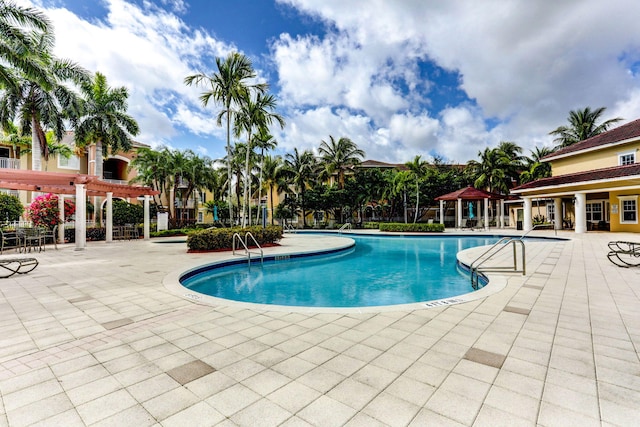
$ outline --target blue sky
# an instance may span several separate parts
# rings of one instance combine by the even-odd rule
[[[214,58],[236,50],[250,57],[261,79],[267,80],[278,100],[278,111],[288,123],[284,129],[272,129],[279,144],[278,154],[298,149],[315,149],[330,136],[350,138],[365,150],[367,159],[404,163],[419,154],[428,159],[437,154],[450,162],[465,163],[486,147],[494,147],[501,141],[514,141],[526,149],[553,144],[548,132],[565,123],[569,110],[586,107],[607,107],[606,118],[621,116],[627,122],[640,117],[640,28],[634,18],[640,15],[640,3],[623,0],[508,1],[368,0],[152,0],[18,0],[18,4],[39,6],[55,23],[57,56],[73,59],[89,70],[103,72],[112,86],[123,85],[130,89],[129,112],[138,120],[142,133],[135,139],[150,145],[193,150],[217,159],[224,155],[224,129],[215,125],[218,106],[201,107],[197,98],[201,90],[184,86],[183,78],[191,73],[214,71]]]

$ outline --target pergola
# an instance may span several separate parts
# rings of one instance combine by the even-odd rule
[[[447,201],[456,201],[456,226],[461,228],[462,222],[463,207],[462,204],[463,200],[471,202],[484,200],[484,215],[480,216],[480,209],[478,209],[478,216],[485,219],[484,222],[484,228],[488,230],[489,204],[490,200],[500,200],[500,212],[503,213],[503,202],[506,196],[500,194],[492,193],[469,186],[447,194],[435,198],[435,200],[440,202],[440,223],[444,224],[444,203]],[[504,225],[503,214],[499,215],[499,221],[498,225],[501,229]]]
[[[144,239],[149,240],[149,206],[150,196],[160,193],[147,187],[118,184],[102,181],[98,176],[26,170],[6,169],[0,169],[0,188],[57,194],[61,216],[64,216],[64,195],[74,195],[76,200],[76,223],[75,232],[76,250],[83,250],[86,246],[86,196],[106,196],[106,242],[112,242],[113,238],[112,207],[112,197],[133,198],[144,196]],[[64,229],[60,227],[59,232],[60,239],[64,241]]]

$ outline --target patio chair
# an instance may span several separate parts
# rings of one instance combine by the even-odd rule
[[[46,251],[46,245],[48,238],[49,240],[50,238],[53,243],[56,250],[58,249],[57,246],[57,240],[58,238],[57,233],[58,225],[54,225],[53,229],[43,228],[45,227],[39,228],[40,237],[41,235],[42,239],[42,249]]]
[[[36,268],[39,264],[37,259],[33,258],[16,258],[12,259],[0,259],[0,278],[7,278],[12,276],[15,274],[24,274],[28,273]]]
[[[5,251],[3,250],[11,249],[15,249],[21,251],[23,245],[23,241],[19,233],[15,231],[4,231],[0,230],[0,235],[1,239],[0,246],[0,255]]]
[[[640,243],[624,241],[613,241],[608,243],[608,246],[610,250],[607,256],[612,263],[618,266],[626,268],[631,267],[640,267]]]

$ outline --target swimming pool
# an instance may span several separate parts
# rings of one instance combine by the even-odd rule
[[[249,268],[246,262],[230,262],[189,272],[180,279],[182,285],[193,291],[212,296],[237,301],[288,306],[321,307],[367,307],[414,303],[452,297],[473,291],[468,274],[460,269],[456,261],[456,253],[467,248],[492,244],[498,240],[500,236],[369,236],[351,234],[347,237],[354,239],[356,245],[349,249],[322,255],[296,258],[291,256],[271,258],[262,265],[254,260]]]

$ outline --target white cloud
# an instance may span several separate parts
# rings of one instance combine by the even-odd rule
[[[278,88],[279,111],[288,123],[283,132],[273,130],[282,148],[290,151],[293,147],[317,149],[320,141],[330,135],[351,137],[372,159],[405,162],[417,154],[439,153],[450,160],[463,163],[476,156],[479,150],[508,139],[528,149],[552,142],[548,132],[565,122],[570,109],[608,107],[606,117],[623,116],[627,121],[640,117],[640,92],[637,67],[640,62],[640,27],[635,22],[640,13],[640,3],[623,0],[511,1],[368,0],[276,0],[326,24],[327,33],[319,36],[282,34],[273,40],[265,63],[272,63],[277,73],[271,87]],[[103,20],[84,20],[62,8],[44,9],[56,26],[56,54],[75,60],[92,71],[103,71],[112,86],[125,85],[130,89],[130,111],[139,120],[143,132],[137,139],[144,143],[199,147],[217,157],[224,155],[224,129],[215,125],[216,107],[201,108],[198,96],[202,89],[184,86],[183,78],[198,71],[210,72],[213,57],[224,56],[235,47],[218,41],[204,29],[190,27],[182,18],[188,6],[184,0],[144,1],[141,7],[123,0],[103,0],[108,13]],[[438,67],[459,74],[458,89],[468,96],[441,101],[441,92],[452,89],[439,86]],[[420,68],[427,61],[432,61],[437,67]]]
[[[348,93],[366,104],[372,101],[358,90],[362,82],[372,82],[384,68],[383,78],[400,75],[400,68],[408,67],[407,85],[418,84],[412,69],[418,59],[429,58],[445,69],[459,72],[462,78],[460,87],[480,108],[470,110],[454,105],[440,113],[442,132],[437,136],[454,140],[439,140],[438,148],[445,156],[462,161],[476,156],[478,149],[506,139],[514,141],[526,148],[550,143],[549,131],[564,123],[570,109],[606,106],[611,117],[618,115],[632,119],[638,118],[637,94],[638,76],[628,71],[629,64],[640,61],[640,27],[635,22],[640,13],[640,3],[621,0],[602,2],[598,0],[548,1],[460,1],[456,2],[363,0],[346,2],[339,0],[280,0],[337,27],[337,33],[323,40],[288,40],[282,37],[277,47],[281,69],[295,65],[287,60],[288,51],[322,51],[324,71],[336,69],[336,64],[344,64],[339,73],[330,72],[318,79],[309,71],[316,65],[300,54],[295,58],[300,68],[281,74],[282,84],[292,93],[301,89],[307,76],[307,86],[320,93]],[[363,109],[382,127],[389,125],[370,107]],[[354,103],[347,99],[331,99],[326,94],[324,102],[333,102],[354,108]],[[404,115],[403,103],[391,105],[392,118]],[[489,131],[482,120],[496,117],[500,122],[497,127]],[[341,56],[336,55],[347,42],[351,48]],[[405,104],[415,100],[407,95],[402,98]],[[435,90],[432,78],[424,86]],[[354,76],[353,80],[340,79],[344,76]],[[432,96],[431,92],[423,92],[423,96]],[[405,140],[408,147],[416,145]],[[454,127],[446,120],[458,123]]]
[[[126,86],[129,90],[129,111],[139,122],[142,132],[135,139],[153,146],[177,143],[172,139],[179,134],[175,126],[182,126],[192,133],[198,135],[217,133],[218,129],[210,123],[215,121],[213,108],[202,109],[198,97],[202,89],[184,86],[183,80],[186,76],[201,71],[206,72],[206,59],[226,55],[232,48],[216,40],[201,30],[193,30],[175,15],[149,4],[144,9],[122,0],[107,0],[105,5],[109,11],[104,21],[87,21],[62,8],[52,8],[44,11],[53,22],[56,32],[56,54],[60,57],[72,59],[91,71],[99,71],[106,75],[110,86]],[[181,10],[180,1],[172,1],[174,10]]]

